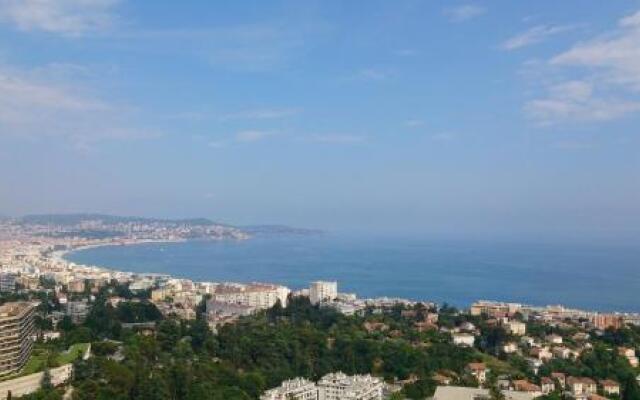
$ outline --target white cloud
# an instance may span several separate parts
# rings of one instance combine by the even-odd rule
[[[459,6],[445,9],[444,14],[453,22],[463,22],[480,16],[486,13],[486,9],[480,6],[471,4],[468,4]]]
[[[419,119],[410,119],[406,121],[405,121],[404,125],[411,128],[420,127],[424,125],[425,123],[423,120]]]
[[[409,48],[403,48],[405,49],[400,49],[395,51],[394,53],[399,56],[404,57],[410,57],[415,56],[419,54],[419,51],[415,49]]]
[[[568,31],[574,28],[573,26],[551,26],[539,25],[533,27],[526,31],[510,38],[503,43],[502,42],[501,48],[505,50],[514,50],[539,43],[554,35]]]
[[[323,134],[319,135],[313,135],[311,138],[312,141],[320,143],[335,144],[350,144],[361,143],[365,141],[365,137],[360,135],[342,134]]]
[[[593,84],[583,81],[569,81],[550,86],[545,97],[529,101],[525,106],[525,111],[533,118],[539,122],[546,125],[562,122],[581,122],[613,120],[628,114],[640,111],[640,102],[620,99],[613,97],[595,96]]]
[[[592,122],[613,120],[640,112],[640,12],[619,20],[617,28],[593,39],[575,44],[567,50],[551,58],[543,67],[552,69],[551,82],[544,85],[544,94],[527,102],[524,108],[528,115],[543,124],[555,124],[567,122]]]
[[[247,110],[234,113],[225,114],[219,117],[219,119],[224,120],[247,119],[278,119],[292,116],[298,114],[301,110],[294,108],[274,108],[270,109],[263,109]]]
[[[357,72],[356,78],[361,80],[378,81],[384,80],[388,78],[389,74],[385,71],[379,69],[373,68],[365,68]]]
[[[126,108],[116,106],[83,92],[73,85],[61,83],[58,76],[48,80],[42,70],[35,71],[23,71],[0,65],[0,134],[33,138],[44,137],[55,137],[67,139],[77,148],[87,148],[90,144],[100,140],[142,138],[155,136],[155,133],[144,129],[134,129],[127,119],[129,112]]]
[[[619,28],[615,31],[590,41],[577,44],[567,51],[556,56],[551,61],[551,65],[590,68],[602,73],[608,82],[619,85],[625,85],[636,91],[640,91],[640,11],[619,21]]]
[[[226,146],[226,143],[223,141],[210,141],[206,144],[210,147],[213,148],[222,148]]]
[[[244,131],[240,131],[235,135],[237,141],[247,143],[260,141],[268,137],[273,135],[273,132],[264,131],[256,130],[248,130]]]
[[[446,142],[454,140],[456,137],[456,135],[450,132],[442,132],[431,135],[431,139],[437,141],[442,142]]]
[[[582,141],[570,140],[561,140],[563,141],[558,141],[552,144],[552,147],[557,149],[574,151],[592,149],[596,146],[594,144]]]
[[[114,6],[118,3],[118,0],[0,0],[0,19],[10,22],[19,29],[25,31],[31,31],[38,30],[70,36],[79,36],[87,33],[106,30],[112,26],[115,18],[113,11]]]

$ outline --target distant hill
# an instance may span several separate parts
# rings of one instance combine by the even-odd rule
[[[148,224],[152,223],[172,225],[184,225],[199,229],[215,228],[220,227],[229,230],[236,230],[252,236],[308,235],[314,235],[323,234],[321,230],[290,227],[283,225],[254,225],[241,227],[218,223],[205,218],[179,219],[167,219],[130,216],[119,216],[96,213],[69,213],[67,214],[33,214],[14,219],[16,223],[27,225],[52,225],[61,227],[66,230],[60,234],[69,235],[68,229],[76,229],[79,224],[90,221],[100,221],[105,225],[127,224],[132,223]],[[104,231],[102,230],[95,232],[89,229],[91,235],[97,235],[96,237],[121,235],[121,233]],[[86,229],[78,233],[79,236],[87,236]]]
[[[283,225],[254,225],[250,226],[243,226],[239,228],[248,233],[252,235],[270,236],[277,235],[319,235],[325,233],[321,230],[291,227]]]
[[[72,214],[40,214],[26,215],[18,219],[18,222],[26,224],[34,224],[43,225],[50,224],[62,226],[69,225],[76,225],[85,221],[100,220],[106,224],[129,223],[159,223],[182,224],[196,226],[223,225],[204,218],[182,219],[166,219],[110,215],[93,213],[74,213]]]

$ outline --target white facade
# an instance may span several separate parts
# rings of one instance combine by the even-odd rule
[[[473,347],[473,346],[475,342],[475,336],[471,334],[465,333],[454,333],[452,336],[454,345],[462,346]]]
[[[318,390],[314,382],[312,382],[303,378],[296,378],[294,379],[285,381],[278,387],[273,389],[267,390],[264,394],[260,396],[260,400],[318,400]]]
[[[317,384],[318,388],[318,400],[383,400],[383,383],[381,379],[368,375],[360,375],[348,376],[339,372],[325,375]]]
[[[221,286],[216,288],[216,292],[212,295],[212,300],[219,302],[242,305],[259,309],[266,309],[272,307],[279,299],[282,306],[286,308],[287,302],[287,298],[290,292],[288,288],[282,286],[255,284],[243,286]]]
[[[310,300],[312,304],[318,304],[322,302],[332,301],[336,299],[338,295],[337,285],[337,281],[316,281],[311,283],[309,294]]]
[[[505,324],[505,327],[507,331],[513,335],[522,336],[526,334],[526,324],[522,322],[513,320]]]
[[[468,387],[444,386],[438,386],[433,396],[433,400],[472,400],[489,398],[489,390],[487,389],[472,388]],[[525,392],[519,392],[507,390],[503,390],[502,393],[504,395],[506,400],[533,400],[535,396],[533,394]]]
[[[303,378],[297,378],[283,382],[279,387],[268,390],[260,396],[260,400],[383,400],[383,381],[379,378],[374,377],[370,375],[359,375],[349,376],[341,372],[326,374],[317,384]]]

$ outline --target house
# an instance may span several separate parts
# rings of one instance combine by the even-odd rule
[[[576,341],[586,341],[590,339],[590,335],[588,333],[584,332],[577,332],[571,337]]]
[[[534,374],[538,374],[539,370],[539,369],[543,364],[544,363],[540,360],[536,358],[527,358],[526,360],[530,368],[533,370]]]
[[[480,385],[482,385],[486,382],[487,378],[487,374],[488,370],[485,363],[476,362],[474,363],[469,363],[466,368],[466,371],[477,380]]]
[[[456,345],[463,347],[473,347],[473,346],[475,342],[475,336],[471,334],[465,333],[455,333],[452,335],[453,343]]]
[[[578,332],[573,335],[573,339],[576,341],[584,341],[589,340],[590,336],[588,333],[584,332]]]
[[[439,385],[450,385],[452,381],[452,378],[448,376],[441,373],[435,373],[432,377],[433,381],[434,381]]]
[[[506,330],[511,334],[517,336],[521,336],[525,335],[526,331],[526,324],[522,322],[515,320],[514,320],[507,322],[505,325]]]
[[[541,380],[541,390],[543,394],[548,394],[554,391],[555,389],[555,382],[552,378],[548,377],[542,377]]]
[[[553,358],[553,355],[547,346],[544,347],[536,347],[532,349],[531,348],[530,355],[534,358],[536,358],[542,361],[547,361]]]
[[[566,376],[564,373],[560,372],[552,372],[551,374],[551,378],[559,383],[560,387],[560,389],[564,389],[566,386]]]
[[[597,392],[597,387],[596,382],[589,378],[583,377],[568,377],[566,380],[568,388],[574,397],[585,395],[593,394]]]
[[[522,336],[520,340],[521,344],[531,347],[535,346],[536,344],[536,342],[534,338],[527,336]]]
[[[587,396],[587,400],[609,400],[607,398],[594,393]]]
[[[539,386],[532,383],[526,380],[514,380],[513,383],[515,391],[528,393],[536,397],[543,395],[541,388]]]
[[[476,327],[473,323],[469,322],[463,322],[458,328],[463,331],[472,332],[476,331]]]
[[[553,348],[552,352],[555,357],[557,358],[564,359],[568,359],[572,357],[573,356],[573,352],[569,349],[566,347],[562,346],[558,346],[558,347]]]
[[[418,332],[424,332],[437,329],[437,325],[428,321],[420,321],[414,323],[414,326]]]
[[[599,382],[603,392],[607,395],[619,395],[620,393],[620,387],[619,383],[613,380],[607,379],[606,379]]]
[[[518,348],[517,344],[514,342],[508,342],[503,345],[502,349],[504,353],[511,354],[517,352]]]
[[[561,344],[563,343],[563,339],[562,336],[556,334],[546,335],[546,341],[551,344]]]
[[[384,323],[380,322],[365,322],[363,325],[364,329],[369,333],[378,332],[384,332],[388,330],[389,326]]]
[[[618,349],[619,355],[624,357],[627,358],[627,359],[631,366],[635,368],[639,366],[639,361],[634,349],[623,347],[619,347]]]
[[[619,347],[618,350],[619,355],[626,358],[635,357],[635,350],[630,348],[623,347]]]

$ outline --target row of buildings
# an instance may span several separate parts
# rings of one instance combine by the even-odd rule
[[[512,303],[481,300],[472,304],[469,309],[470,314],[474,316],[485,315],[492,318],[510,318],[518,314],[527,319],[531,316],[544,321],[563,320],[567,319],[576,321],[580,320],[586,327],[604,330],[610,328],[615,329],[619,329],[628,324],[636,325],[640,325],[640,315],[636,313],[604,313],[567,308],[561,305],[549,305],[543,307]]]
[[[349,376],[340,372],[326,374],[316,383],[303,378],[297,378],[290,380],[284,381],[279,387],[268,390],[260,396],[260,400],[382,400],[383,396],[384,382],[379,378],[368,375],[359,375]]]

